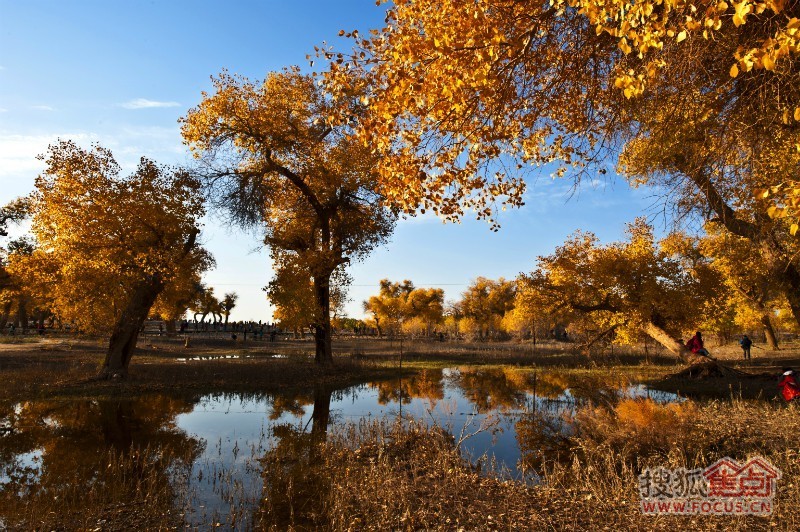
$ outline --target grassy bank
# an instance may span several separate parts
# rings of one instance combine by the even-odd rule
[[[259,458],[265,489],[246,498],[259,503],[252,510],[235,509],[240,516],[250,512],[245,528],[281,530],[615,530],[797,530],[800,526],[800,463],[796,438],[800,425],[799,410],[763,402],[733,400],[661,406],[645,401],[628,401],[611,408],[584,408],[574,417],[575,434],[561,441],[554,454],[532,458],[541,477],[537,485],[505,480],[486,470],[480,471],[463,458],[452,436],[438,427],[419,423],[363,422],[337,427],[324,434],[298,434],[283,438],[280,445]],[[184,463],[192,457],[170,457],[151,449],[133,454],[112,454],[96,457],[104,466],[87,491],[85,483],[70,484],[70,470],[60,471],[61,483],[2,507],[6,525],[13,529],[81,529],[124,530],[136,525],[149,529],[174,529],[184,524],[187,494],[175,489],[182,483],[168,482],[163,463]],[[638,474],[647,466],[703,468],[726,456],[742,461],[759,454],[783,472],[771,517],[697,516],[644,516],[639,509]],[[217,521],[212,518],[205,525],[212,528]]]
[[[308,511],[265,524],[334,530],[364,529],[569,530],[773,530],[797,530],[800,526],[800,466],[796,436],[800,426],[797,408],[739,401],[683,405],[671,415],[650,406],[580,411],[576,420],[576,435],[564,441],[558,459],[551,457],[540,463],[542,482],[533,486],[482,475],[462,459],[451,438],[439,429],[416,425],[361,424],[332,435],[320,455],[320,464],[310,466],[311,476],[327,479],[319,491],[308,491],[314,483],[304,483],[295,495],[303,501],[318,501],[305,507]],[[725,456],[742,461],[755,455],[763,456],[784,472],[778,487],[775,513],[769,517],[695,516],[644,516],[639,509],[638,474],[646,467],[705,467]],[[276,512],[267,512],[267,517],[276,518]]]
[[[742,371],[745,375],[704,381],[665,378],[683,368],[669,354],[650,348],[647,353],[626,348],[588,357],[572,350],[575,346],[561,342],[540,343],[536,346],[511,342],[497,343],[457,343],[420,340],[401,342],[388,339],[345,339],[335,342],[335,365],[323,369],[313,363],[313,343],[309,341],[233,341],[227,337],[193,338],[188,349],[180,338],[143,337],[132,361],[128,378],[123,383],[94,381],[104,356],[106,341],[68,338],[4,338],[0,345],[0,371],[6,378],[6,385],[0,389],[0,400],[26,399],[62,395],[132,395],[155,392],[245,392],[316,386],[341,387],[360,382],[398,376],[401,364],[404,372],[457,366],[516,367],[547,371],[564,371],[589,377],[605,374],[623,375],[633,382],[642,382],[653,388],[699,397],[728,397],[734,394],[750,398],[772,398],[776,391],[774,378],[784,366],[800,367],[800,345],[788,345],[776,352],[754,350],[755,358],[750,361],[740,360],[738,348],[734,345],[715,348],[714,355],[723,363]]]
[[[338,388],[397,375],[399,371],[391,364],[381,364],[348,356],[340,356],[332,367],[320,367],[303,351],[293,346],[285,345],[273,347],[262,343],[245,345],[227,341],[198,341],[186,349],[180,340],[165,340],[140,343],[132,360],[128,377],[120,383],[95,379],[102,364],[106,347],[103,341],[64,339],[27,340],[0,344],[0,373],[4,376],[5,384],[0,390],[0,401],[15,401],[59,397],[131,396],[150,393],[193,394],[219,392],[261,392],[321,386]]]

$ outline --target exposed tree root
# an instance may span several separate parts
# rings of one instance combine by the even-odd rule
[[[117,381],[121,381],[127,378],[127,369],[117,369],[103,368],[96,376],[93,380],[100,381],[108,380]]]
[[[690,365],[684,369],[676,373],[667,376],[665,379],[682,378],[688,378],[701,380],[715,378],[720,378],[733,376],[742,378],[753,377],[761,377],[764,375],[759,375],[751,374],[723,364],[712,358],[707,359]]]

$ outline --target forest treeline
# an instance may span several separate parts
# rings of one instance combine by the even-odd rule
[[[441,288],[416,288],[409,279],[402,282],[381,281],[378,293],[362,303],[367,319],[359,324],[340,319],[342,325],[355,329],[360,325],[374,328],[379,335],[433,336],[443,333],[450,337],[484,340],[569,338],[585,349],[603,348],[611,344],[638,345],[647,339],[655,341],[674,351],[675,346],[665,340],[665,335],[680,343],[699,329],[728,341],[745,332],[763,335],[772,350],[779,348],[777,331],[798,332],[797,323],[780,288],[738,238],[709,226],[703,237],[676,231],[656,241],[651,226],[642,218],[627,226],[627,240],[603,245],[592,233],[576,232],[551,255],[540,257],[532,271],[510,280],[477,277],[456,300],[446,302]]]

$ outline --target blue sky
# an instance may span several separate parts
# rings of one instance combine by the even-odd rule
[[[268,72],[294,64],[307,67],[306,55],[324,41],[339,43],[338,31],[382,27],[385,8],[376,6],[374,0],[242,1],[24,1],[0,0],[0,203],[28,193],[43,165],[34,158],[58,138],[70,138],[85,146],[95,141],[112,150],[123,167],[131,170],[142,155],[168,165],[188,162],[187,151],[181,142],[177,120],[200,101],[201,90],[210,90],[210,77],[224,69],[260,80]],[[361,301],[376,291],[379,279],[410,279],[419,286],[442,286],[448,299],[455,299],[476,276],[509,278],[533,268],[537,255],[548,254],[576,229],[593,230],[604,242],[621,238],[625,223],[647,212],[654,201],[647,190],[631,190],[621,181],[586,184],[572,197],[570,183],[543,175],[530,180],[524,208],[503,213],[500,233],[491,232],[487,224],[467,218],[460,224],[444,224],[429,216],[401,221],[390,243],[350,269],[354,280],[348,314],[361,317]],[[272,312],[261,289],[272,277],[267,252],[259,249],[259,240],[234,228],[223,228],[210,216],[204,228],[204,243],[214,254],[218,267],[205,278],[218,294],[235,290],[241,297],[231,319],[269,320]]]

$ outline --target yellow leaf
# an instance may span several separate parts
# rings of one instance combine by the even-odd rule
[[[679,33],[677,37],[677,42],[681,42],[687,38],[687,34],[685,30]]]
[[[790,228],[790,233],[792,236],[796,235],[796,234],[800,228],[800,226],[799,225],[795,223],[796,224],[792,224]]]
[[[794,118],[795,120],[800,121],[800,107],[798,107],[794,109]]]
[[[766,70],[770,71],[774,70],[775,65],[774,61],[770,55],[769,54],[765,54],[762,58],[762,62],[763,66]]]
[[[736,78],[738,76],[739,70],[737,65],[735,63],[730,69],[730,75],[732,78]]]

